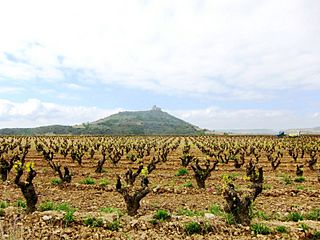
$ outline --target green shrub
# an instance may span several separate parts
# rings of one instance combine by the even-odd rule
[[[277,232],[282,233],[287,233],[287,230],[285,226],[277,226],[276,229]]]
[[[318,209],[315,209],[306,214],[306,219],[310,220],[319,221],[320,221],[320,208],[316,208]]]
[[[176,174],[176,176],[180,176],[187,175],[188,174],[188,170],[184,168],[182,168],[178,170]]]
[[[79,182],[82,184],[91,185],[95,184],[95,180],[90,177],[87,177],[83,180]]]
[[[3,209],[8,207],[8,203],[5,201],[0,201],[0,209]]]
[[[97,218],[89,216],[85,218],[83,222],[84,222],[84,225],[92,227],[99,227],[103,226],[103,220],[101,218]]]
[[[3,208],[0,208],[0,217],[1,217],[5,216],[5,212]]]
[[[45,202],[44,202],[39,205],[39,210],[42,211],[46,211],[55,210],[56,207],[54,203],[55,202],[49,201]]]
[[[255,233],[253,234],[258,234],[267,235],[271,233],[271,229],[267,226],[261,223],[256,223],[258,224],[252,224],[251,226],[251,230]]]
[[[170,218],[170,215],[167,210],[161,209],[157,210],[157,211],[154,216],[154,219],[161,220],[159,221],[164,221],[169,218]]]
[[[304,219],[302,215],[300,213],[296,212],[290,212],[288,215],[287,219],[288,221],[292,221],[296,222],[300,221]]]
[[[62,180],[57,178],[53,179],[51,181],[52,186],[53,185],[60,185],[62,182]]]
[[[16,202],[16,205],[17,207],[26,208],[26,202],[20,199],[19,198]]]
[[[300,183],[305,181],[305,177],[301,176],[297,177],[294,179],[294,182],[296,182]]]
[[[187,235],[198,234],[200,234],[202,230],[201,225],[197,222],[193,222],[195,221],[187,223],[186,223],[184,227],[184,231],[185,231]]]
[[[116,220],[108,224],[107,225],[107,229],[113,231],[118,231],[120,227],[120,222],[117,220]]]

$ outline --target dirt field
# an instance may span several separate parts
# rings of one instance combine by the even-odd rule
[[[54,184],[58,177],[35,147],[35,138],[23,139],[21,143],[30,142],[31,148],[26,157],[26,162],[34,162],[37,175],[33,182],[38,196],[37,211],[27,215],[24,209],[25,200],[20,190],[14,182],[16,173],[13,168],[9,173],[8,180],[0,183],[1,202],[0,239],[320,239],[320,184],[318,180],[319,162],[314,165],[314,171],[307,167],[308,153],[302,158],[298,157],[296,163],[286,150],[292,145],[297,148],[310,145],[310,147],[319,146],[320,138],[308,139],[282,139],[258,137],[254,138],[243,138],[221,137],[217,140],[213,137],[151,137],[145,139],[141,137],[133,137],[122,141],[129,145],[133,143],[149,142],[161,145],[165,143],[173,145],[177,143],[177,148],[169,152],[167,161],[156,164],[156,169],[148,175],[150,193],[141,200],[141,205],[136,216],[128,216],[123,196],[116,189],[117,174],[121,176],[123,185],[126,171],[130,168],[136,170],[139,165],[138,161],[132,163],[125,152],[116,166],[107,158],[102,173],[94,173],[99,159],[103,159],[99,149],[90,160],[89,150],[84,153],[81,166],[72,160],[69,154],[66,159],[59,153],[55,153],[53,161],[69,168],[72,174],[72,183]],[[239,144],[261,142],[261,146],[267,143],[274,143],[283,153],[279,167],[274,171],[266,156],[265,147],[259,149],[261,156],[256,166],[263,166],[264,174],[263,191],[253,203],[251,214],[251,225],[247,226],[233,223],[232,217],[223,210],[226,203],[223,194],[225,186],[224,175],[232,178],[238,192],[248,192],[250,184],[246,179],[246,167],[250,159],[254,159],[253,154],[246,154],[244,164],[239,168],[235,168],[232,159],[227,163],[218,162],[217,169],[212,171],[204,189],[198,189],[190,162],[185,175],[178,176],[177,171],[183,168],[179,157],[183,156],[183,151],[186,144],[191,146],[189,154],[199,159],[202,165],[207,157],[212,163],[215,157],[206,156],[194,143],[199,142],[209,148],[212,141],[229,141],[233,143],[239,141]],[[141,160],[146,166],[159,150],[152,147],[150,154]],[[166,220],[159,220],[155,216],[159,208],[170,215]],[[200,226],[199,234],[191,234],[188,230],[192,222]],[[74,142],[99,142],[102,138],[79,138]],[[303,177],[296,177],[296,167],[303,163]],[[8,159],[17,149],[4,153],[3,157]],[[140,188],[140,174],[135,184],[135,190]],[[117,144],[121,149],[121,139],[116,139]],[[132,149],[128,152],[136,155],[136,150]],[[50,141],[43,137],[39,142]],[[48,200],[56,207],[49,206]],[[108,138],[107,142],[112,142],[113,138]],[[25,170],[23,177],[24,180],[27,174]],[[3,142],[11,138],[2,138]],[[263,233],[263,227],[268,229]],[[53,142],[56,138],[50,138]],[[316,156],[319,157],[319,149]],[[68,211],[71,215],[68,219]]]

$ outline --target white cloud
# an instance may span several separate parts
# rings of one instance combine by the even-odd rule
[[[207,0],[201,1],[183,0],[142,1],[138,0],[116,1],[88,1],[76,0],[64,1],[60,0],[54,1],[33,0],[27,1],[12,0],[0,2],[0,27],[2,36],[0,40],[0,79],[12,78],[18,80],[46,79],[59,80],[65,78],[62,68],[80,70],[85,73],[90,72],[90,78],[83,81],[98,81],[107,84],[116,84],[172,94],[191,94],[241,99],[257,99],[266,90],[284,90],[293,88],[308,89],[320,89],[320,31],[319,27],[320,17],[320,4],[318,0],[285,0],[281,1],[273,0],[266,1],[256,0],[229,1],[225,0]],[[21,61],[15,62],[5,58],[4,53],[10,53]]]
[[[211,108],[192,110],[184,110],[168,111],[171,113],[185,120],[203,128],[214,130],[221,129],[284,129],[304,127],[314,127],[319,125],[319,119],[315,119],[315,117],[319,117],[318,114],[308,116],[308,115],[301,117],[295,112],[283,110],[271,110],[249,109],[233,109],[227,110],[211,107]]]
[[[1,87],[0,89],[0,93],[4,93],[8,94],[19,93],[23,91],[23,89],[19,87]]]
[[[66,85],[65,83],[65,87],[66,87],[72,90],[82,90],[86,88],[78,84],[72,83],[67,83]]]
[[[92,121],[108,116],[121,110],[122,109],[101,109],[94,107],[78,107],[63,105],[59,105],[52,103],[47,102],[43,102],[37,99],[29,99],[24,102],[14,102],[4,99],[0,99],[0,128],[15,127],[32,127],[44,125],[57,124],[61,124],[65,125],[72,124],[79,124],[83,122]]]
[[[320,112],[315,112],[313,115],[313,117],[317,119],[318,120],[320,120]]]

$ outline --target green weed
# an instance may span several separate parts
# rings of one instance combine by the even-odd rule
[[[256,234],[268,235],[269,234],[272,232],[270,228],[267,226],[261,223],[256,223],[258,224],[252,224],[251,226],[251,230]]]
[[[280,233],[287,233],[287,228],[284,226],[277,226],[275,230]]]
[[[202,230],[201,225],[197,222],[193,222],[195,221],[187,223],[186,223],[184,227],[184,231],[185,231],[187,235],[200,234]]]
[[[184,168],[180,168],[182,169],[179,169],[175,175],[177,176],[181,176],[186,175],[188,174],[188,170]]]
[[[79,182],[82,184],[91,185],[95,184],[95,180],[90,177],[86,177],[86,178]]]
[[[84,225],[92,227],[99,227],[103,226],[103,220],[101,218],[97,218],[89,216],[85,218],[83,222],[84,224]]]
[[[161,209],[157,210],[157,211],[154,216],[154,219],[161,220],[159,221],[164,221],[168,219],[169,217],[170,219],[170,214],[167,210]]]

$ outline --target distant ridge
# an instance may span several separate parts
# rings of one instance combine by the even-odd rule
[[[45,126],[34,128],[12,128],[0,129],[0,135],[196,135],[204,132],[203,130],[193,125],[171,115],[154,106],[150,111],[126,111],[111,115],[108,117],[89,123],[85,123],[80,125],[70,126],[57,125]]]

